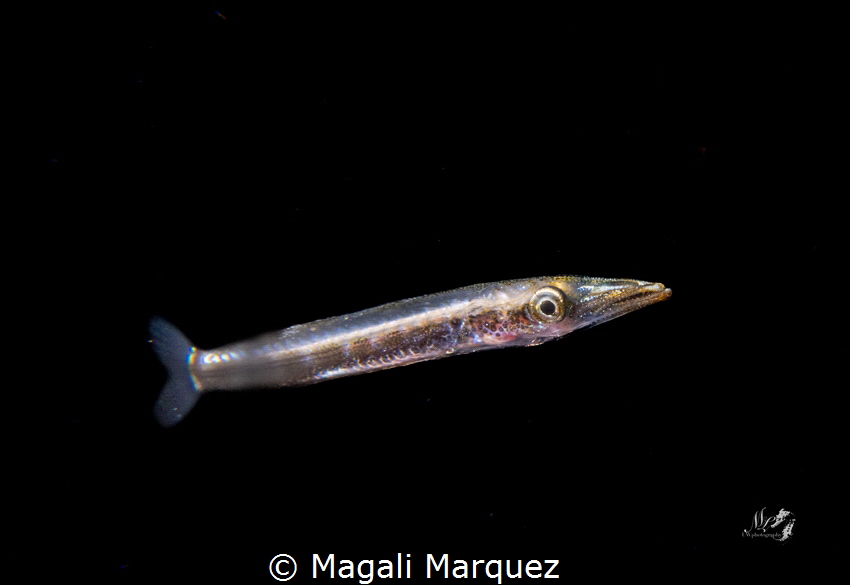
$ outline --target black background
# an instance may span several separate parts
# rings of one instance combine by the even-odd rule
[[[829,142],[833,73],[823,50],[783,28],[772,38],[759,34],[768,23],[718,29],[687,19],[621,27],[576,13],[554,14],[539,9],[473,12],[428,7],[367,13],[211,6],[175,9],[148,5],[109,12],[47,11],[34,52],[33,123],[44,193],[32,201],[49,252],[21,269],[37,310],[39,362],[32,366],[37,405],[24,418],[39,429],[22,452],[36,467],[37,542],[52,543],[63,574],[149,582],[166,576],[271,581],[266,566],[275,553],[289,553],[306,567],[313,552],[354,559],[449,553],[454,558],[560,558],[562,579],[580,566],[627,572],[637,558],[657,568],[685,558],[701,566],[839,557],[833,519],[841,508],[839,430],[848,346],[841,332],[846,256],[839,250],[842,185],[825,180],[839,158]],[[565,273],[659,281],[674,289],[672,300],[542,347],[465,356],[302,388],[205,396],[185,422],[167,431],[156,426],[150,411],[165,377],[146,342],[147,319],[162,314],[204,349],[298,323],[479,282]],[[741,537],[755,511],[794,513],[796,534],[786,543]]]

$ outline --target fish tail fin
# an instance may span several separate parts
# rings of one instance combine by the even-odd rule
[[[154,415],[159,424],[165,427],[175,426],[191,411],[201,394],[197,387],[189,369],[188,356],[196,350],[190,341],[173,325],[160,317],[153,317],[149,324],[149,339],[155,353],[167,371],[168,376],[154,407]]]

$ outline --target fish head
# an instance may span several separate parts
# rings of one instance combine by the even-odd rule
[[[544,325],[541,331],[546,338],[558,337],[579,329],[600,324],[644,307],[669,298],[673,292],[660,283],[637,280],[588,277],[580,276],[560,276],[538,280],[531,289],[525,309],[528,316]]]

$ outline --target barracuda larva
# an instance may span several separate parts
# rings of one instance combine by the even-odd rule
[[[469,286],[445,292],[401,300],[351,314],[314,321],[209,350],[196,349],[178,329],[158,316],[149,323],[150,342],[169,375],[155,406],[154,414],[162,426],[172,426],[186,417],[202,393],[210,391],[297,386],[488,349],[536,345],[561,337],[580,328],[596,325],[670,297],[673,291],[661,284],[636,280],[565,276],[551,276],[502,281]]]

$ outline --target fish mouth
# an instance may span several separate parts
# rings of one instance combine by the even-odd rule
[[[601,285],[593,285],[586,287],[581,302],[576,308],[575,319],[580,322],[579,327],[594,326],[671,297],[673,291],[660,283],[637,281],[618,281]]]

